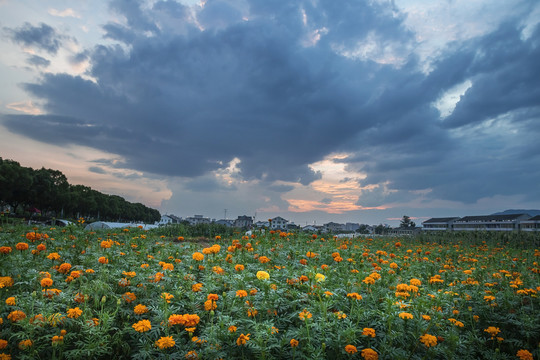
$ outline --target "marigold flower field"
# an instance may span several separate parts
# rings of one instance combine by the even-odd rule
[[[489,234],[430,238],[339,238],[279,232],[257,233],[251,236],[219,237],[202,242],[193,241],[182,234],[164,236],[159,232],[132,228],[109,232],[88,232],[79,227],[59,228],[26,228],[13,226],[0,229],[0,359],[398,359],[540,359],[540,251],[517,234],[503,243]]]

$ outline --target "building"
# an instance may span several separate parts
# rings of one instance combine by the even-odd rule
[[[330,232],[333,233],[338,232],[345,231],[345,226],[346,225],[333,222],[330,222],[323,225],[326,232]]]
[[[538,215],[526,220],[522,220],[520,223],[520,227],[522,231],[540,231],[540,215]]]
[[[228,227],[233,227],[234,225],[235,220],[229,219],[221,219],[214,222],[215,224],[224,225]]]
[[[274,218],[268,223],[270,223],[269,228],[273,230],[285,230],[287,229],[287,225],[289,222],[289,221],[279,216]]]
[[[182,219],[181,218],[171,214],[172,215],[162,215],[160,221],[156,223],[158,224],[156,225],[160,225],[177,224],[181,223]]]
[[[345,225],[345,231],[353,231],[353,232],[358,230],[359,228],[360,230],[360,224],[356,223],[352,223],[348,222]]]
[[[254,227],[261,228],[268,228],[270,223],[267,221],[256,221],[258,222],[254,223]]]
[[[432,218],[423,222],[422,224],[423,226],[423,230],[428,231],[447,231],[452,230],[454,222],[459,219],[461,218],[457,217],[446,217],[444,218]]]
[[[458,219],[453,222],[453,230],[458,231],[469,231],[473,230],[486,231],[512,231],[520,229],[520,221],[527,220],[531,217],[527,214],[508,214],[506,215],[498,215],[476,216],[468,216]]]
[[[247,229],[252,227],[253,225],[253,218],[250,216],[242,215],[244,216],[238,216],[236,220],[234,220],[234,227]]]
[[[185,220],[189,222],[190,225],[205,224],[210,224],[211,222],[212,221],[208,218],[203,217],[203,215],[194,215],[193,217],[189,217],[185,219]]]
[[[388,234],[398,236],[411,235],[415,235],[419,234],[422,230],[422,228],[420,227],[399,227],[397,228],[393,228],[389,230]]]

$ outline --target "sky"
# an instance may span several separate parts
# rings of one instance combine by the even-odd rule
[[[418,224],[432,217],[484,215],[508,209],[540,209],[540,17],[540,3],[536,0],[371,0],[367,1],[291,0],[109,0],[0,0],[0,156],[34,168],[44,167],[63,171],[71,184],[81,184],[182,217],[198,214],[217,219],[249,215],[264,220],[279,215],[299,225],[339,222],[397,225],[405,214]]]

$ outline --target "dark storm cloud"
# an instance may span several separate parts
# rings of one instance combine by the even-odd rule
[[[429,197],[465,201],[498,194],[517,194],[540,182],[540,170],[530,169],[530,162],[538,163],[538,103],[540,87],[538,29],[528,39],[522,39],[518,22],[505,24],[491,34],[452,45],[434,63],[430,74],[421,73],[418,59],[406,52],[414,46],[415,36],[403,26],[404,17],[389,3],[374,2],[248,1],[210,1],[194,16],[185,6],[169,1],[159,1],[147,10],[140,1],[112,0],[110,8],[125,19],[124,24],[104,24],[105,36],[127,45],[99,45],[83,53],[91,66],[89,74],[96,82],[65,74],[45,74],[39,82],[24,85],[26,91],[43,102],[47,115],[33,116],[11,115],[2,117],[9,130],[43,141],[79,144],[110,152],[124,159],[113,166],[168,176],[194,177],[185,187],[199,191],[220,188],[203,177],[211,171],[227,168],[233,159],[239,159],[239,176],[269,184],[279,180],[308,184],[322,176],[308,165],[335,151],[355,154],[343,160],[350,168],[367,174],[361,185],[386,183],[390,192],[378,188],[359,200],[360,205],[411,199],[415,191],[430,189]],[[463,95],[453,114],[442,120],[433,104],[443,93],[468,79],[474,85]],[[371,39],[400,59],[399,66],[380,64],[366,56],[361,44]],[[519,134],[513,137],[494,128],[510,124]],[[504,180],[519,185],[509,187]],[[522,161],[526,152],[529,163]]]
[[[49,60],[37,55],[33,55],[29,57],[28,56],[27,63],[33,66],[40,67],[47,67],[50,65],[50,61]]]
[[[57,33],[55,29],[48,25],[43,23],[39,24],[39,26],[34,26],[29,23],[26,23],[22,26],[15,29],[6,28],[5,30],[12,41],[23,46],[36,47],[46,51],[50,54],[56,54],[61,46],[66,37]]]

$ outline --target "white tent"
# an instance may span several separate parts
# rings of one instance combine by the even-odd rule
[[[141,223],[131,223],[109,222],[97,221],[87,225],[84,229],[88,230],[109,229],[113,229],[136,228],[142,225],[142,229],[147,230],[158,227],[157,225],[153,225]]]

